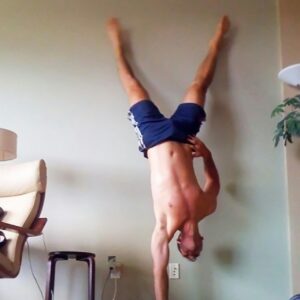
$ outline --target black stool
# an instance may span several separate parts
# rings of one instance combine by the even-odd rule
[[[95,262],[94,257],[95,259],[95,254],[86,252],[66,251],[60,251],[56,252],[50,252],[48,260],[48,273],[46,291],[46,300],[53,300],[54,298],[55,271],[56,263],[57,261],[64,260],[75,259],[78,261],[85,261],[88,265],[88,300],[95,300]]]

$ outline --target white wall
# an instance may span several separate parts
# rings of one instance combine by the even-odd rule
[[[300,202],[299,204],[300,192],[299,186],[300,180],[300,170],[299,166],[300,156],[300,140],[295,138],[293,144],[289,144],[285,149],[287,188],[288,196],[290,240],[291,267],[292,287],[293,294],[300,293],[300,263],[299,259],[300,251],[299,217],[300,209]],[[300,46],[298,37],[300,33],[299,12],[300,14],[300,2],[295,0],[281,0],[279,1],[281,44],[281,66],[282,68],[299,62],[299,54]],[[299,89],[298,89],[284,85],[282,98],[284,99],[299,94]]]
[[[99,299],[107,269],[107,255],[116,255],[125,265],[124,275],[120,283],[119,300],[153,300],[150,249],[150,237],[154,222],[151,199],[147,161],[138,153],[135,135],[126,117],[127,107],[126,98],[118,79],[109,43],[104,30],[105,20],[112,15],[119,16],[128,32],[137,73],[163,111],[168,115],[175,109],[207,48],[207,44],[219,17],[224,13],[229,13],[233,23],[232,33],[221,56],[220,63],[207,105],[208,119],[200,136],[211,146],[220,172],[223,187],[217,212],[200,225],[205,238],[204,252],[199,262],[193,264],[183,260],[172,245],[172,261],[181,263],[181,280],[171,282],[171,299],[178,300],[287,299],[289,287],[286,206],[284,182],[283,151],[272,146],[273,123],[270,119],[270,112],[280,99],[280,88],[276,76],[279,66],[276,0],[216,0],[114,1],[78,0],[67,1],[1,0],[0,5],[0,104],[0,126],[14,130],[19,134],[19,162],[43,157],[47,161],[49,181],[44,213],[49,219],[45,233],[49,250],[78,250],[95,252],[97,256],[97,294]],[[87,287],[85,270],[79,263],[67,264],[60,263],[57,268],[56,299],[67,300],[83,299]],[[40,299],[29,269],[27,257],[24,257],[21,273],[16,280],[0,280],[0,298],[5,300]],[[44,287],[46,260],[41,239],[31,239],[32,257],[35,270]],[[112,291],[112,282],[108,282],[107,300]]]

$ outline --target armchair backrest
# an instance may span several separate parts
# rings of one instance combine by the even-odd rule
[[[35,161],[17,164],[12,165],[10,164],[0,165],[0,197],[5,197],[22,195],[27,193],[34,192],[38,192],[42,193],[45,192],[46,188],[47,177],[46,172],[46,166],[44,160]]]
[[[46,172],[46,165],[42,159],[37,161],[29,162],[12,165],[8,164],[0,166],[0,207],[4,209],[4,214],[0,221],[29,229],[40,214],[43,205],[46,188],[47,179]],[[2,230],[5,234],[7,241],[5,245],[0,248],[0,277],[16,277],[19,273],[24,245],[27,237],[20,233],[8,230]]]

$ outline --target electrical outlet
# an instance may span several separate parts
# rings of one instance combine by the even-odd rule
[[[108,263],[110,275],[111,280],[112,279],[119,279],[121,278],[122,268],[123,270],[123,265],[119,262],[117,260],[116,256],[108,256]]]
[[[114,268],[110,271],[110,278],[113,279],[120,279],[121,277],[123,266],[120,262],[116,262],[116,264]]]
[[[169,278],[172,279],[179,279],[180,277],[180,270],[179,263],[169,263],[169,269],[168,267],[169,274]]]
[[[109,270],[111,270],[115,267],[116,263],[116,256],[108,256],[108,264]]]

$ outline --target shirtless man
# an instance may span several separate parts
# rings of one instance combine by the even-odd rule
[[[128,115],[136,131],[139,141],[139,148],[149,160],[151,172],[151,185],[156,223],[153,233],[151,247],[153,261],[154,283],[156,300],[168,300],[168,284],[167,267],[169,259],[169,244],[177,230],[180,232],[177,241],[179,252],[186,258],[194,262],[202,250],[203,239],[198,230],[198,223],[216,210],[217,198],[220,188],[219,177],[210,151],[199,139],[195,137],[200,128],[201,123],[205,118],[205,113],[203,109],[207,90],[212,81],[222,40],[230,26],[229,20],[225,15],[220,21],[213,37],[210,42],[208,54],[200,66],[194,80],[188,89],[182,103],[178,107],[174,114],[169,118],[165,118],[151,100],[148,93],[135,76],[125,56],[121,36],[121,28],[117,19],[113,18],[108,21],[107,29],[113,48],[121,81],[129,99],[130,108]],[[203,189],[199,185],[193,167],[193,157],[203,157],[205,182]]]

